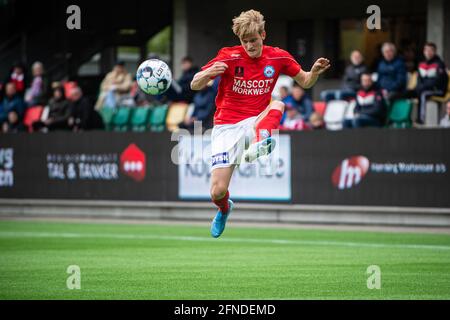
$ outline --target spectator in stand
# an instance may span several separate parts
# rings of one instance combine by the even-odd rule
[[[177,81],[177,82],[181,89],[181,94],[180,92],[175,100],[183,101],[187,103],[192,103],[194,98],[195,92],[190,88],[190,84],[195,74],[199,71],[198,67],[193,65],[193,60],[189,57],[184,57],[181,62],[182,75]]]
[[[279,100],[283,100],[289,96],[289,88],[286,86],[281,86],[279,90]]]
[[[450,128],[450,100],[448,100],[446,104],[446,115],[442,118],[440,122],[440,126],[444,128]]]
[[[24,98],[26,86],[27,86],[27,79],[25,73],[25,69],[23,65],[19,63],[15,63],[13,67],[7,78],[5,79],[4,84],[10,83],[10,82],[14,83],[16,88],[17,94]],[[0,92],[2,89],[0,85],[0,87]]]
[[[132,77],[125,68],[125,61],[118,61],[111,72],[109,72],[103,80],[100,86],[100,93],[97,101],[95,107],[96,110],[99,110],[104,107],[115,108],[118,106],[123,98],[129,97],[130,92],[132,87]]]
[[[304,89],[295,83],[292,89],[291,95],[282,100],[287,106],[291,106],[297,110],[300,114],[305,122],[308,122],[310,116],[314,111],[312,99],[305,93]]]
[[[193,98],[194,110],[191,116],[185,119],[184,123],[180,124],[180,128],[193,129],[194,127],[194,121],[201,121],[203,130],[204,129],[212,127],[212,112],[215,106],[215,100],[217,93],[220,76],[215,79],[210,81],[204,89],[196,93]]]
[[[339,90],[326,90],[321,92],[321,99],[326,102],[333,100],[345,100],[350,98],[354,98],[356,94],[360,87],[360,78],[361,74],[368,71],[367,67],[364,63],[364,58],[360,51],[356,50],[351,52],[350,59],[350,64],[346,67],[343,79],[342,88]]]
[[[322,115],[317,112],[315,112],[310,116],[310,120],[309,124],[311,128],[312,129],[316,130],[321,129],[325,127],[325,123]]]
[[[290,104],[286,104],[286,108],[285,117],[280,126],[280,130],[283,131],[308,130],[309,129],[308,125],[307,125],[302,116],[296,108]]]
[[[436,45],[430,42],[425,44],[423,51],[423,53],[425,60],[419,63],[418,70],[418,80],[414,95],[419,98],[419,109],[417,122],[424,124],[426,103],[427,99],[432,96],[438,96],[443,97],[446,93],[449,80],[445,64],[436,53]]]
[[[68,127],[74,131],[79,131],[95,129],[103,129],[104,127],[103,122],[100,116],[94,109],[92,105],[85,96],[84,98],[81,88],[76,87],[71,90],[70,95],[70,116],[68,119]]]
[[[382,51],[383,59],[379,62],[377,70],[378,77],[377,82],[378,87],[382,90],[383,95],[389,102],[404,97],[406,92],[407,74],[406,67],[403,59],[398,56],[397,55],[395,44],[387,42],[382,45]]]
[[[356,105],[354,111],[355,116],[354,119],[344,120],[343,126],[347,128],[376,127],[380,127],[384,125],[386,114],[386,110],[385,101],[380,90],[375,87],[370,73],[364,73],[361,77],[361,89],[357,92],[356,99]]]
[[[62,86],[58,86],[53,89],[53,97],[51,98],[47,107],[48,109],[48,115],[46,120],[33,123],[33,129],[36,131],[40,130],[44,132],[61,129],[59,130],[69,129],[68,120],[71,114],[71,110],[70,108],[69,101],[65,99],[65,95],[64,90]]]
[[[26,109],[26,105],[22,97],[17,93],[15,84],[12,82],[6,84],[5,89],[5,95],[3,99],[0,104],[0,119],[1,127],[3,132],[14,132],[26,130],[22,122],[24,114]]]
[[[28,88],[25,94],[25,100],[29,106],[41,105],[45,105],[47,101],[47,89],[48,83],[47,79],[45,75],[44,67],[42,63],[37,61],[32,64],[32,73],[33,77],[30,88]]]

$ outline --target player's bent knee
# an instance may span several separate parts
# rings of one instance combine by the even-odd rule
[[[227,189],[225,186],[218,184],[216,184],[212,186],[210,192],[212,200],[219,200],[223,198],[226,195]]]

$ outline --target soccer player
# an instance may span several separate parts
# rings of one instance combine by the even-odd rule
[[[211,137],[212,160],[211,185],[210,190],[212,201],[219,208],[211,226],[211,235],[216,238],[220,236],[225,228],[226,222],[233,208],[233,203],[229,198],[228,188],[235,166],[239,164],[242,158],[247,162],[251,162],[261,156],[269,154],[275,148],[275,140],[271,138],[272,131],[278,129],[284,110],[284,104],[280,101],[271,101],[271,95],[279,74],[285,74],[291,76],[302,88],[310,88],[315,84],[320,74],[327,70],[330,66],[329,60],[324,58],[318,59],[309,72],[305,72],[289,53],[279,48],[263,45],[266,36],[264,16],[259,12],[252,9],[241,14],[233,19],[233,32],[240,39],[241,46],[225,47],[220,50],[215,58],[202,67],[200,72],[196,73],[191,83],[191,89],[196,90],[202,90],[211,79],[221,76],[216,100],[216,111],[214,117],[214,125]],[[248,147],[248,142],[252,142]]]

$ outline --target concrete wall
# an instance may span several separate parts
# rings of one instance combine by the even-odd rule
[[[374,2],[370,0],[345,0],[333,2],[327,0],[301,1],[294,2],[287,0],[277,0],[275,6],[273,1],[262,0],[236,1],[223,1],[189,0],[187,11],[188,39],[188,53],[195,59],[198,64],[204,64],[223,46],[240,44],[231,31],[232,18],[242,11],[253,8],[261,11],[265,16],[268,35],[266,44],[283,47],[287,47],[287,22],[305,19],[313,19],[317,21],[311,26],[316,32],[315,39],[317,40],[314,49],[318,54],[322,53],[325,34],[321,31],[321,20],[332,18],[359,18],[368,16],[365,10]],[[381,0],[376,2],[381,8],[381,14],[387,16],[406,16],[416,14],[426,14],[427,6],[427,0],[401,0],[395,1]]]
[[[301,205],[284,205],[237,203],[233,215],[233,221],[262,223],[267,222],[273,223],[353,225],[392,226],[417,227],[450,227],[450,209],[441,208],[413,208],[345,206]],[[66,200],[0,199],[0,217],[61,217],[70,218],[78,217],[101,218],[130,218],[187,221],[210,221],[214,210],[210,203],[200,202],[143,202],[121,201],[96,201]]]
[[[449,20],[450,14],[450,1],[445,1],[444,4],[444,35],[448,35],[444,37],[444,53],[443,58],[447,65],[447,68],[450,68],[450,18]]]
[[[437,51],[438,55],[443,56],[444,48],[444,0],[428,0],[427,15],[427,41],[434,42],[437,46]]]

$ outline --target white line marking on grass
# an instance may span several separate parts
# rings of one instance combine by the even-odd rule
[[[0,238],[98,238],[113,239],[136,240],[164,240],[177,241],[224,242],[247,243],[273,244],[296,245],[338,246],[343,247],[358,247],[381,248],[417,249],[440,250],[450,250],[450,246],[442,245],[410,244],[387,244],[373,243],[355,242],[308,240],[269,239],[241,238],[236,238],[224,237],[219,239],[215,239],[207,237],[191,236],[146,235],[98,233],[100,234],[86,233],[38,232],[32,232],[22,231],[18,232],[6,231],[0,231]]]

